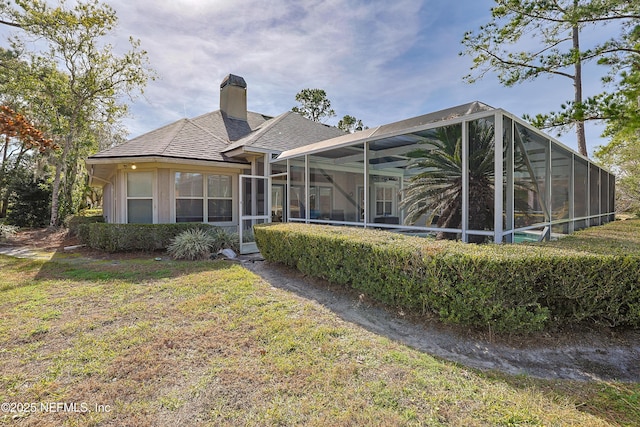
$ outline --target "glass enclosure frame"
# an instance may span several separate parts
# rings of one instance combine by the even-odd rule
[[[615,176],[556,140],[502,109],[492,109],[407,127],[387,125],[358,137],[358,133],[290,153],[285,152],[271,162],[288,173],[286,194],[292,195],[287,204],[287,221],[371,227],[422,235],[433,235],[471,242],[507,243],[555,238],[589,226],[603,224],[614,219]],[[316,198],[321,191],[323,196],[320,203]]]

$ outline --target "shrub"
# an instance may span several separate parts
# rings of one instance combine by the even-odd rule
[[[99,222],[104,222],[104,218],[101,213],[97,213],[90,215],[85,215],[84,213],[80,213],[76,215],[70,215],[65,218],[64,222],[64,226],[68,229],[70,234],[76,236],[80,237],[82,241],[84,236],[80,236],[80,226],[83,224],[87,224]]]
[[[212,253],[217,253],[221,250],[226,248],[231,249],[235,252],[238,253],[240,249],[239,238],[239,234],[229,232],[222,228],[213,228],[209,232],[213,239],[213,244],[211,249]]]
[[[0,243],[16,234],[19,228],[19,227],[11,225],[0,223]]]
[[[168,246],[167,250],[170,256],[175,259],[198,260],[204,260],[209,258],[215,241],[214,235],[200,229],[190,229],[181,233],[173,239],[172,243]]]
[[[12,184],[10,189],[9,208],[7,216],[7,222],[20,227],[30,227],[35,228],[42,227],[48,224],[51,213],[51,196],[52,192],[50,184],[43,179],[37,179],[21,177],[16,179]]]
[[[434,312],[444,321],[508,332],[531,332],[558,324],[575,324],[586,320],[608,325],[640,326],[640,255],[637,251],[631,255],[592,253],[549,245],[520,246],[518,251],[511,245],[472,245],[456,242],[438,241],[368,229],[298,224],[291,223],[254,226],[257,245],[265,259],[295,267],[307,274],[354,288],[381,302],[424,313]]]
[[[77,215],[82,216],[88,217],[99,216],[103,216],[103,209],[101,208],[84,208],[79,211]]]
[[[92,248],[110,252],[143,251],[153,251],[166,250],[176,236],[189,229],[201,229],[206,231],[216,228],[211,225],[200,223],[145,224],[123,224],[99,223],[79,224],[79,235],[81,242]]]

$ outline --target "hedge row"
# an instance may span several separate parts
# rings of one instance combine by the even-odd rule
[[[210,230],[217,227],[211,225],[200,223],[145,224],[111,224],[98,222],[81,224],[78,227],[78,235],[81,242],[92,248],[103,250],[109,252],[144,251],[152,251],[165,250],[176,236],[189,229],[197,229]]]
[[[96,222],[104,223],[105,221],[104,217],[100,214],[95,215],[91,215],[87,216],[83,215],[70,215],[65,219],[64,224],[67,227],[70,234],[81,237],[81,226],[85,224],[98,223]]]
[[[478,327],[488,327],[503,332],[532,332],[560,324],[569,324],[590,321],[611,326],[622,325],[640,327],[640,256],[636,253],[632,255],[599,255],[565,249],[541,246],[475,245],[413,237],[377,230],[289,223],[255,226],[256,243],[265,259],[295,267],[306,274],[351,287],[381,302],[411,310],[436,313],[443,321]]]

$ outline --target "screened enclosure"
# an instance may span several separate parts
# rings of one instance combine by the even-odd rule
[[[514,242],[554,238],[584,228],[614,220],[615,176],[504,110],[493,108],[479,102],[468,104],[283,152],[272,164],[272,171],[277,177],[277,185],[272,185],[272,218],[279,220],[386,228],[404,232],[472,242]]]

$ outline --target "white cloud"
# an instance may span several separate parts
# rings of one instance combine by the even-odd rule
[[[572,97],[570,84],[544,79],[511,88],[503,88],[492,75],[471,86],[461,79],[469,71],[470,59],[459,55],[463,33],[489,21],[493,0],[470,0],[450,2],[439,0],[263,0],[106,0],[116,10],[120,23],[112,41],[117,50],[127,48],[129,35],[140,40],[160,78],[148,84],[144,95],[131,106],[134,118],[125,122],[133,137],[185,116],[192,117],[218,108],[219,84],[228,73],[242,75],[248,83],[248,105],[251,110],[276,115],[288,110],[295,105],[295,94],[303,88],[322,88],[326,91],[338,116],[331,123],[348,114],[358,117],[370,127],[476,100],[509,110],[516,114],[544,112],[558,109],[559,103]],[[585,83],[587,94],[599,90],[599,81],[595,79]],[[573,135],[564,139],[572,147]]]
[[[397,78],[388,69],[398,66],[393,61],[413,47],[425,22],[420,21],[420,3],[410,0],[392,2],[340,1],[302,1],[274,0],[259,3],[250,1],[216,2],[181,1],[177,2],[117,1],[111,3],[121,19],[119,34],[130,34],[140,39],[161,79],[150,84],[146,91],[148,100],[157,111],[158,119],[172,119],[184,113],[185,107],[189,116],[214,109],[217,103],[218,84],[227,73],[241,74],[249,84],[249,107],[254,110],[267,109],[266,113],[279,114],[295,105],[294,94],[306,87],[324,87],[337,110],[344,110],[339,104],[348,99],[349,109],[340,114],[359,114],[352,99],[364,95],[373,101],[377,92],[383,96],[393,89],[388,86]]]

